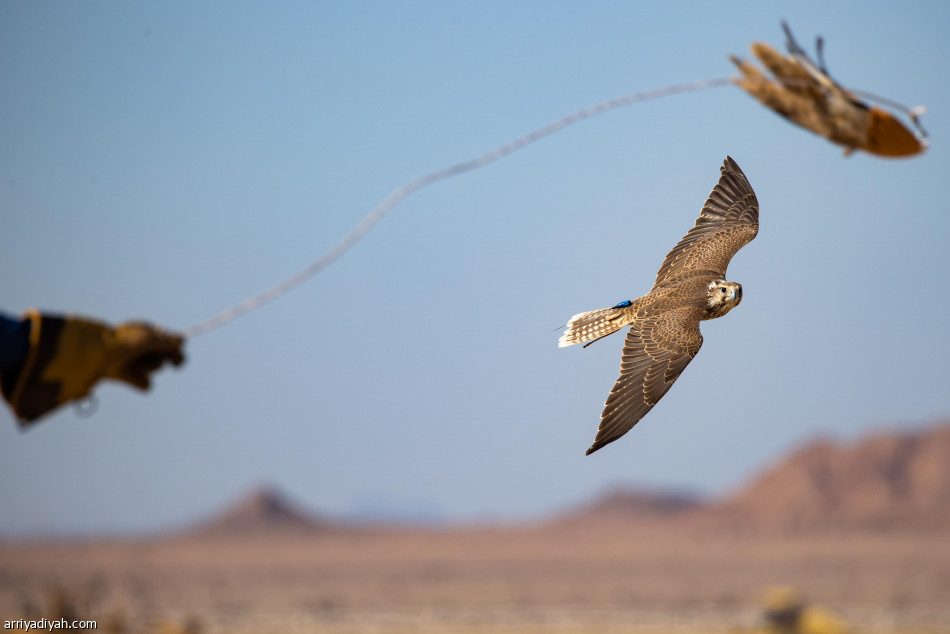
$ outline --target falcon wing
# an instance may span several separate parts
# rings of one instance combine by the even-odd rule
[[[669,389],[701,347],[703,340],[699,328],[702,310],[695,307],[685,307],[635,322],[627,334],[622,357],[620,376],[607,399],[594,444],[586,451],[588,455],[621,437],[643,418]]]
[[[658,273],[654,288],[665,285],[675,280],[696,272],[724,277],[728,264],[735,253],[756,236],[758,229],[758,204],[755,194],[743,172],[731,157],[727,157],[721,169],[721,178],[707,200],[695,225],[667,256]]]

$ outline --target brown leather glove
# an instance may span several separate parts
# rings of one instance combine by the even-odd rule
[[[113,328],[104,323],[83,318],[43,315],[36,311],[29,311],[23,318],[31,321],[30,348],[25,361],[13,385],[1,385],[2,392],[24,427],[65,403],[87,397],[98,381],[105,378],[121,381],[145,391],[150,388],[150,375],[168,361],[177,367],[184,362],[183,337],[143,322],[126,322]]]
[[[105,372],[104,377],[123,381],[142,390],[148,390],[150,386],[150,374],[160,368],[167,361],[176,366],[182,365],[185,359],[182,350],[184,340],[182,336],[174,334],[144,322],[125,322],[117,326],[112,332],[113,336],[114,354]]]

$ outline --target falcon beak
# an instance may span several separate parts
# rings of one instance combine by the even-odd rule
[[[733,289],[729,296],[731,300],[737,302],[741,301],[742,295],[742,290],[740,286],[739,288]]]

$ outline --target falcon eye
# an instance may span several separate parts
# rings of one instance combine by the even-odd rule
[[[727,289],[725,287],[721,287],[720,289],[721,293],[726,293]]]

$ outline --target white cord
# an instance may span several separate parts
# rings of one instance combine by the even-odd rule
[[[268,289],[226,310],[184,330],[182,334],[188,338],[204,334],[229,322],[279,297],[321,271],[340,257],[361,238],[396,205],[411,194],[425,186],[484,166],[577,122],[611,110],[637,102],[650,100],[674,94],[733,84],[731,78],[719,78],[671,86],[651,91],[630,94],[589,107],[564,117],[480,156],[448,167],[431,172],[409,182],[393,192],[364,217],[357,226],[336,245],[318,259],[291,277]]]

